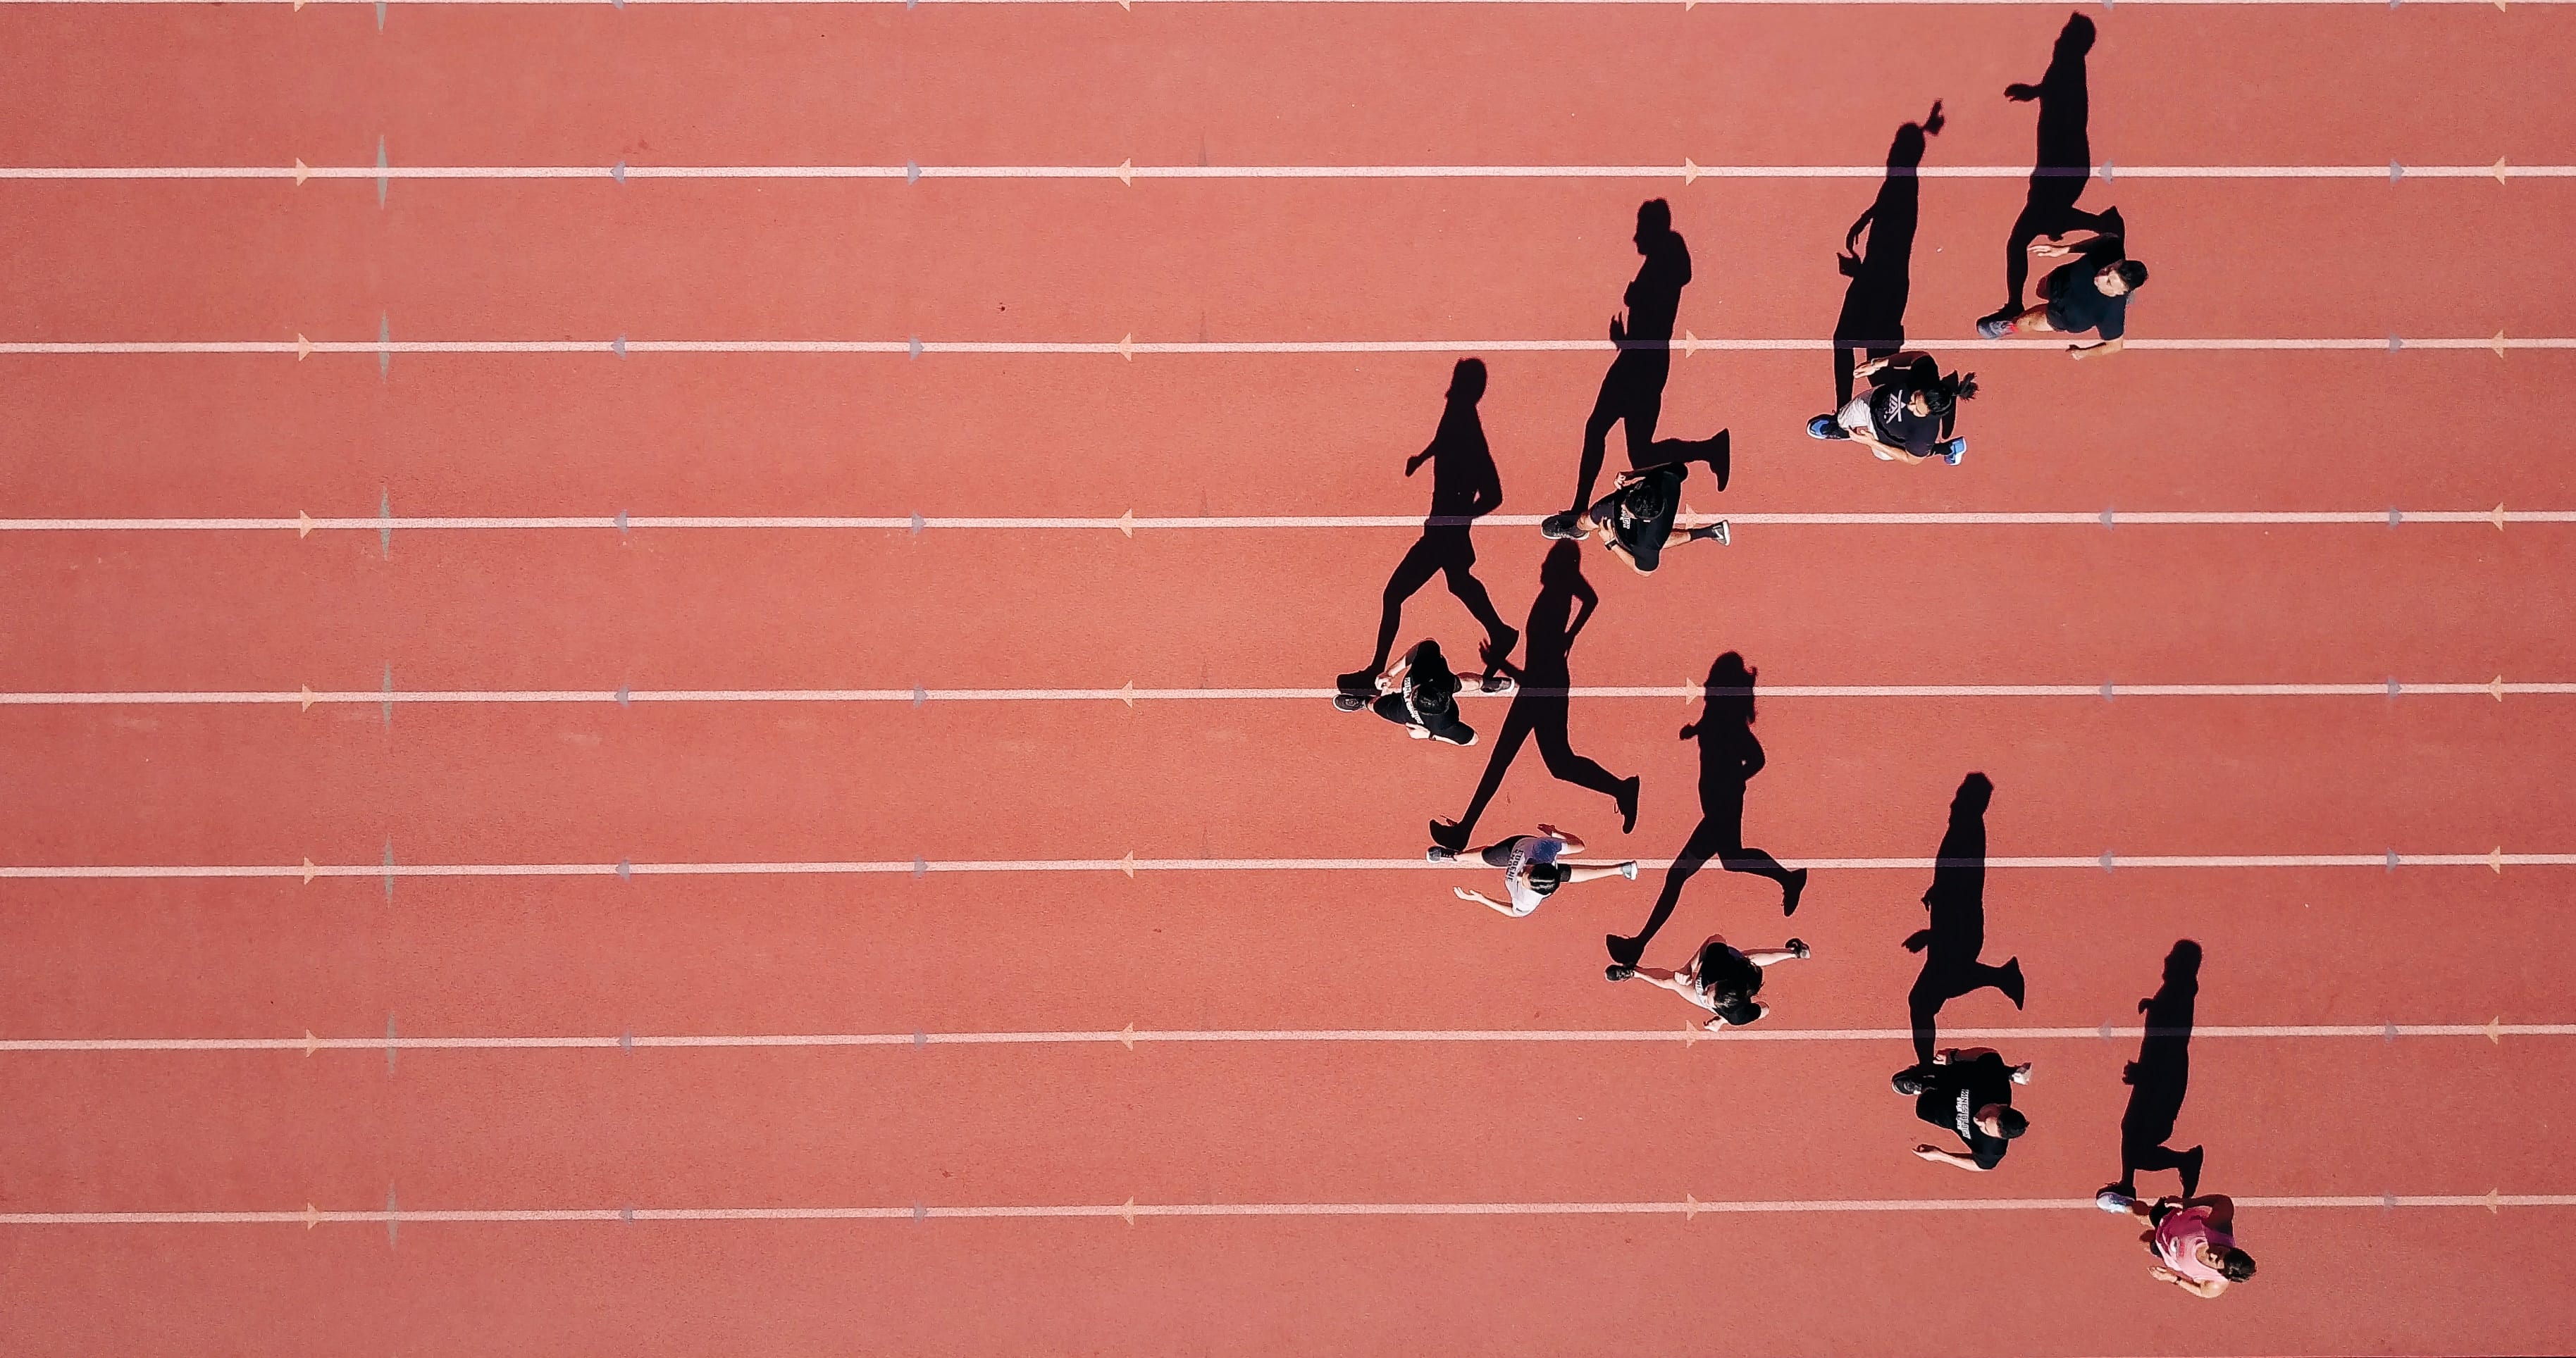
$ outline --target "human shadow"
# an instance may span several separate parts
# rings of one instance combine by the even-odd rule
[[[1397,636],[1403,604],[1437,575],[1445,575],[1448,589],[1486,630],[1488,650],[1508,656],[1520,633],[1500,617],[1485,587],[1471,571],[1476,558],[1470,534],[1474,520],[1499,507],[1502,494],[1497,470],[1477,409],[1487,384],[1486,366],[1479,358],[1459,359],[1453,370],[1443,413],[1429,445],[1406,461],[1405,474],[1411,478],[1427,461],[1433,474],[1430,504],[1420,537],[1397,564],[1382,593],[1379,628],[1372,660],[1363,669],[1338,677],[1343,691],[1364,692],[1385,668]]]
[[[1933,1058],[1937,1016],[1947,1002],[1982,988],[1998,988],[2018,1009],[2024,1002],[2024,979],[2016,956],[2000,967],[1979,962],[1985,939],[1984,892],[1987,844],[1985,818],[1994,787],[1982,773],[1971,772],[1962,780],[1951,804],[1947,828],[1936,854],[1933,882],[1921,898],[1929,914],[1928,926],[1904,939],[1905,949],[1923,954],[1923,963],[1907,998],[1917,1063],[1928,1066]]]
[[[2138,1003],[2146,1024],[2137,1059],[2126,1066],[2122,1079],[2132,1090],[2121,1123],[2121,1178],[2113,1187],[2124,1197],[2136,1197],[2135,1180],[2140,1171],[2178,1170],[2185,1198],[2196,1196],[2204,1159],[2203,1146],[2176,1153],[2164,1144],[2172,1136],[2188,1086],[2190,1040],[2194,1019],[2202,950],[2195,940],[2177,940],[2165,958],[2162,982],[2156,994]]]
[[[1901,352],[1905,341],[1904,316],[1910,293],[1910,259],[1919,220],[1921,167],[1929,136],[1939,134],[1945,122],[1938,100],[1924,120],[1901,125],[1890,146],[1883,183],[1873,203],[1852,224],[1837,260],[1839,271],[1850,280],[1833,335],[1837,410],[1853,398],[1854,371],[1863,353],[1872,360]],[[1867,246],[1854,250],[1864,230],[1868,233]]]
[[[1742,823],[1747,785],[1767,764],[1762,746],[1750,729],[1755,717],[1754,688],[1757,673],[1732,651],[1716,658],[1704,683],[1702,716],[1679,730],[1680,739],[1696,739],[1699,746],[1699,797],[1703,816],[1666,874],[1662,890],[1644,927],[1634,936],[1607,935],[1606,944],[1615,963],[1633,967],[1674,910],[1686,883],[1714,858],[1725,870],[1770,878],[1783,888],[1783,915],[1793,914],[1808,877],[1807,869],[1787,870],[1768,852],[1743,845]]]
[[[1634,828],[1640,779],[1615,777],[1595,761],[1572,751],[1568,731],[1570,700],[1569,651],[1599,603],[1597,593],[1582,574],[1580,544],[1564,539],[1553,544],[1543,561],[1539,591],[1524,622],[1524,663],[1516,669],[1501,655],[1488,653],[1489,671],[1509,675],[1518,685],[1479,783],[1464,814],[1456,821],[1433,820],[1430,828],[1434,845],[1461,852],[1524,743],[1535,736],[1551,776],[1612,797],[1623,817],[1622,833]]]
[[[2037,85],[2013,83],[2005,91],[2008,100],[2039,103],[2034,164],[2025,206],[2013,225],[2007,247],[2006,279],[2009,302],[1997,315],[2016,315],[2023,309],[2032,242],[2042,235],[2055,236],[2080,229],[2122,235],[2116,208],[2097,214],[2075,207],[2093,172],[2088,135],[2089,113],[2086,61],[2097,34],[2093,22],[2081,13],[2071,14],[2055,41],[2051,62]]]
[[[1691,262],[1684,239],[1672,229],[1669,205],[1655,198],[1639,206],[1633,242],[1644,261],[1624,293],[1625,317],[1613,316],[1608,333],[1617,351],[1585,424],[1579,476],[1566,516],[1576,515],[1593,502],[1593,490],[1605,459],[1607,434],[1613,424],[1622,425],[1631,467],[1651,466],[1651,450],[1670,367],[1670,350],[1682,289],[1691,281]]]

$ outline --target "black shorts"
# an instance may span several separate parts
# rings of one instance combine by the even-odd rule
[[[1486,865],[1497,868],[1506,868],[1516,847],[1531,837],[1524,835],[1516,835],[1499,842],[1481,851],[1481,858]]]

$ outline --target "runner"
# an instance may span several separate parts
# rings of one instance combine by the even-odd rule
[[[1510,917],[1523,917],[1533,912],[1541,902],[1563,886],[1614,876],[1635,880],[1638,869],[1637,862],[1582,862],[1562,855],[1581,852],[1587,847],[1580,838],[1542,821],[1536,835],[1516,835],[1475,852],[1486,865],[1504,870],[1507,900],[1498,901],[1468,887],[1452,888],[1458,898],[1482,904]],[[1426,851],[1430,862],[1456,861],[1460,856],[1436,845]]]
[[[2028,1121],[2011,1106],[2011,1087],[2030,1082],[2031,1065],[2008,1066],[1993,1048],[1946,1049],[1933,1057],[1931,1063],[1900,1072],[1891,1082],[1897,1093],[1916,1096],[1918,1119],[1956,1134],[1966,1148],[1964,1153],[1919,1143],[1913,1152],[1920,1158],[1979,1172],[1993,1169],[2005,1157],[2010,1141],[2024,1135]]]
[[[1958,402],[1976,397],[1978,387],[1973,373],[1940,374],[1937,362],[1926,353],[1903,351],[1859,365],[1854,376],[1869,378],[1871,389],[1834,412],[1811,417],[1806,427],[1811,437],[1823,440],[1853,440],[1869,448],[1878,460],[1918,463],[1937,456],[1953,467],[1962,461],[1967,441],[1953,434]]]
[[[2039,290],[2044,302],[2014,315],[1998,314],[1980,320],[1977,331],[1985,338],[1996,339],[2025,330],[2041,334],[2097,332],[2099,343],[2069,346],[2070,355],[2078,359],[2116,354],[2124,348],[2125,310],[2130,298],[2148,280],[2147,266],[2126,256],[2117,212],[2105,213],[2106,229],[2078,246],[2034,241],[2029,250],[2034,257],[2074,259],[2045,277]]]
[[[2232,1231],[2232,1200],[2216,1194],[2206,1198],[2162,1198],[2149,1205],[2105,1189],[2096,1199],[2104,1211],[2130,1214],[2150,1227],[2139,1238],[2158,1262],[2150,1267],[2150,1276],[2203,1298],[2213,1298],[2255,1275],[2255,1260],[2236,1246]]]
[[[1747,953],[1729,946],[1721,935],[1712,935],[1684,968],[1673,971],[1614,963],[1605,970],[1608,980],[1617,982],[1640,978],[1683,997],[1713,1015],[1702,1026],[1713,1033],[1729,1026],[1746,1026],[1765,1016],[1770,1008],[1753,997],[1762,989],[1764,969],[1790,959],[1805,959],[1812,954],[1807,944],[1792,937],[1779,949]]]
[[[1692,462],[1705,462],[1716,470],[1723,491],[1730,456],[1729,432],[1723,431],[1697,444],[1670,440],[1656,442],[1655,451],[1674,453],[1672,459],[1618,475],[1613,491],[1595,503],[1572,523],[1543,522],[1542,534],[1553,539],[1583,539],[1600,529],[1606,549],[1641,574],[1651,574],[1658,566],[1662,550],[1669,543],[1681,505],[1680,492]],[[1724,520],[1685,531],[1683,541],[1713,541],[1726,546],[1730,541],[1729,525]]]
[[[1346,690],[1335,697],[1337,706],[1353,712],[1365,704],[1386,720],[1405,726],[1414,739],[1437,739],[1457,746],[1472,746],[1477,740],[1476,732],[1459,718],[1454,702],[1462,683],[1447,665],[1435,641],[1426,639],[1407,652],[1393,667],[1374,681],[1379,695],[1372,701]],[[1501,692],[1510,688],[1510,680],[1493,675],[1481,682],[1485,692]]]

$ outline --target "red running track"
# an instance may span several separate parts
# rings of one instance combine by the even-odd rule
[[[1635,927],[1660,882],[1591,884],[1510,921],[1446,895],[1484,872],[1402,869],[482,878],[8,879],[0,913],[0,1263],[14,1352],[335,1353],[2283,1353],[2576,1351],[2567,867],[2398,867],[1993,868],[1985,956],[2022,959],[2028,1008],[1981,991],[1943,1015],[2037,1065],[2030,1137],[1976,1178],[1904,1154],[1922,1130],[1892,1093],[1925,869],[1822,869],[1785,926],[1769,884],[1712,870],[1692,881],[1654,961],[1706,936],[1810,939],[1763,1028],[1696,1041],[1253,1041],[1314,1030],[1681,1034],[1678,1000],[1598,980],[1603,932]],[[2062,14],[2028,7],[1244,6],[404,7],[86,6],[0,7],[0,162],[30,166],[369,165],[601,164],[1877,164],[1897,123],[1948,101],[1931,165],[2027,164],[2033,111],[1998,94],[2039,74]],[[1680,323],[1699,337],[1819,337],[1842,300],[1831,249],[1876,186],[1854,181],[694,182],[583,182],[146,182],[5,184],[0,341],[457,339],[1518,340],[1598,337],[1631,271],[1635,201],[1667,196],[1697,264]],[[1452,356],[717,356],[0,358],[0,518],[561,515],[1410,515]],[[1475,783],[1504,704],[1471,704],[1487,746],[1422,749],[1311,698],[1070,703],[0,707],[8,867],[1010,860],[1409,858]],[[1363,659],[1403,527],[1167,531],[61,531],[0,533],[0,692],[782,688],[1316,688]],[[1570,657],[1576,684],[1681,685],[1733,648],[1775,685],[2576,682],[2576,527],[1752,525],[1641,580],[1587,549],[1601,608]],[[1931,857],[1960,776],[1990,774],[1996,856],[2576,853],[2567,695],[2381,697],[1762,698],[1745,835],[1791,860]],[[1704,353],[1674,361],[1664,431],[1735,430],[1735,484],[1701,511],[2576,510],[2557,435],[2564,352],[2137,352],[2094,366],[2039,349],[1983,355],[1965,466],[1890,469],[1796,433],[1829,394],[1823,353]],[[2136,165],[2567,164],[2576,22],[2547,7],[2243,8],[2105,13],[2091,63],[2092,157]],[[2099,182],[2157,269],[2136,333],[2201,338],[2576,336],[2563,180]],[[2207,949],[2178,1145],[2203,1144],[2262,1273],[2213,1303],[2152,1284],[2131,1234],[2083,1201],[2116,1170],[2136,1004],[2179,937]],[[1610,855],[1670,858],[1698,818],[1680,699],[1579,699],[1570,742],[1646,788],[1636,830],[1525,751],[1485,817],[1492,834],[1558,820]],[[1482,415],[1512,514],[1559,507],[1602,354],[1496,354]],[[2020,182],[1927,182],[1908,328],[1936,348],[1997,301],[1993,271]],[[1516,622],[1536,589],[1539,538],[1482,528],[1478,571]],[[1435,582],[1404,621],[1464,652],[1475,628]],[[827,1033],[875,1045],[658,1047]]]

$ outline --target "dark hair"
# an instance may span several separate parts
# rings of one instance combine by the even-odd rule
[[[1630,486],[1627,491],[1628,507],[1639,519],[1650,520],[1660,518],[1669,507],[1665,489],[1657,477],[1649,476]]]
[[[2252,1257],[2242,1250],[2231,1247],[2221,1252],[2218,1262],[2220,1272],[2229,1282],[2243,1282],[2255,1276],[2256,1266]]]
[[[1979,390],[1974,373],[1957,373],[1931,381],[1925,389],[1930,412],[1935,415],[1945,414],[1954,408],[1957,401],[1974,399]]]
[[[1657,233],[1669,232],[1671,228],[1671,215],[1669,206],[1664,199],[1649,199],[1640,205],[1637,216],[1639,227]]]
[[[2006,1139],[2016,1139],[2025,1133],[2028,1125],[2026,1117],[2007,1105],[1997,1112],[1996,1117],[1999,1135]]]
[[[2116,267],[2116,273],[2130,290],[2135,290],[2143,286],[2148,278],[2148,270],[2144,264],[2133,259],[2120,262]]]
[[[1761,990],[1763,977],[1760,969],[1725,943],[1713,940],[1704,945],[1695,958],[1693,970],[1698,987],[1718,1017],[1735,1026],[1745,1026],[1761,1016],[1753,1001],[1753,996]]]
[[[1892,1087],[1897,1094],[1911,1096],[1922,1094],[1926,1086],[1926,1076],[1920,1067],[1911,1067],[1895,1074],[1891,1080]]]
[[[1532,862],[1526,865],[1525,872],[1527,883],[1533,892],[1542,897],[1552,894],[1562,883],[1565,871],[1557,864]]]

